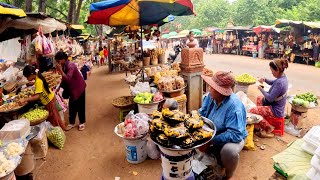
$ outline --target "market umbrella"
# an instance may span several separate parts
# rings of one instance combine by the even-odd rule
[[[164,39],[165,39],[169,38],[169,34],[164,34],[160,37]]]
[[[26,17],[26,15],[24,11],[23,10],[11,5],[0,2],[0,17],[6,17],[8,16],[12,17],[16,17],[20,18],[22,17]]]
[[[271,32],[273,31],[277,33],[280,33],[280,29],[273,26],[267,26],[259,25],[261,26],[253,27],[253,31],[257,34],[259,34],[263,32]]]
[[[170,37],[176,36],[178,33],[174,31],[171,32],[167,35]]]
[[[189,34],[189,30],[183,30],[177,34],[180,36],[184,36],[185,37]]]
[[[202,31],[198,29],[194,29],[190,30],[193,31],[195,35],[202,35]]]
[[[132,25],[149,25],[156,24],[160,21],[168,17],[169,15],[178,16],[190,15],[195,14],[193,10],[193,5],[191,0],[109,0],[90,4],[90,15],[88,18],[88,24],[103,24],[111,26]]]

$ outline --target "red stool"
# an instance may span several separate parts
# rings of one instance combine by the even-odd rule
[[[266,119],[269,123],[271,125],[275,127],[274,131],[272,132],[276,135],[283,136],[284,134],[284,129],[285,119],[283,118],[272,118],[270,119]]]

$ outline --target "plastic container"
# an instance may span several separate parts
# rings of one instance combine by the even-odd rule
[[[30,121],[23,119],[19,120],[15,120],[5,124],[4,126],[0,131],[0,139],[6,141],[8,141],[18,139],[22,139],[26,138],[29,134],[31,129],[30,125]]]
[[[271,119],[266,119],[270,124],[271,125],[275,127],[274,131],[271,133],[274,133],[276,135],[283,136],[284,134],[284,126],[285,122],[284,118],[269,118]]]
[[[248,90],[249,86],[246,86],[236,85],[235,89],[235,93],[242,91],[243,92],[246,94],[248,93]]]
[[[314,169],[320,173],[320,160],[317,156],[313,156],[313,158],[311,160],[311,164]]]
[[[307,177],[311,180],[319,180],[320,178],[320,171],[319,173],[316,169],[312,168],[311,168],[306,175],[307,175]]]
[[[139,113],[144,113],[150,115],[151,115],[153,111],[158,110],[159,102],[155,103],[147,104],[138,104],[138,109]]]
[[[132,140],[123,138],[126,146],[126,157],[128,162],[132,164],[137,164],[142,162],[146,160],[147,156],[147,142],[146,137],[144,137],[140,139],[132,139]]]
[[[315,152],[320,145],[320,126],[315,126],[310,129],[310,130],[303,138],[305,142],[302,146],[303,149],[307,152],[313,155],[315,154]]]
[[[163,179],[168,180],[183,180],[188,179],[191,175],[192,177],[192,168],[191,163],[193,159],[193,154],[194,156],[193,150],[189,150],[173,151],[159,146],[161,152],[162,168]]]

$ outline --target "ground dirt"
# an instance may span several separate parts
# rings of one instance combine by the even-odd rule
[[[87,126],[85,131],[80,132],[76,129],[66,132],[67,140],[64,149],[60,151],[50,146],[45,164],[35,170],[36,180],[111,180],[118,176],[123,180],[139,179],[152,180],[156,180],[160,179],[161,169],[161,160],[149,160],[137,165],[132,165],[127,162],[125,156],[125,149],[124,142],[113,133],[114,128],[119,122],[119,111],[111,105],[111,100],[117,97],[130,94],[128,86],[124,81],[125,74],[107,74],[107,67],[100,67],[94,69],[87,82],[86,97]],[[249,151],[243,150],[240,155],[240,162],[234,179],[243,180],[259,179],[264,180],[269,179],[275,172],[272,166],[272,156],[284,150],[288,143],[296,139],[296,138],[286,133],[285,136],[279,138],[263,139],[255,137],[254,139],[259,139],[260,144],[266,144],[266,149],[264,150]],[[320,115],[320,110],[310,110],[306,124],[307,127],[311,127],[316,124],[319,124]],[[215,69],[219,68],[218,63],[208,62],[213,57],[217,60],[217,56],[206,56],[206,63],[211,69]],[[259,93],[254,86],[249,89],[250,98],[254,100]],[[138,175],[133,175],[132,171],[136,171]],[[228,66],[225,61],[223,66]],[[298,79],[295,82],[303,81]],[[299,65],[297,69],[302,68]],[[262,64],[267,65],[264,61]],[[254,70],[250,69],[249,73]],[[223,56],[219,58],[225,59]]]

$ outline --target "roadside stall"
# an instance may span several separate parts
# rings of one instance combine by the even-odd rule
[[[230,53],[239,54],[241,49],[244,51],[254,50],[254,48],[249,48],[245,49],[241,47],[241,37],[243,37],[246,31],[250,31],[252,28],[252,26],[234,26],[234,25],[229,23],[229,25],[225,28],[223,29],[225,30],[223,35],[222,36],[223,41],[222,46],[224,52],[226,53]],[[221,35],[220,36],[221,38]]]

